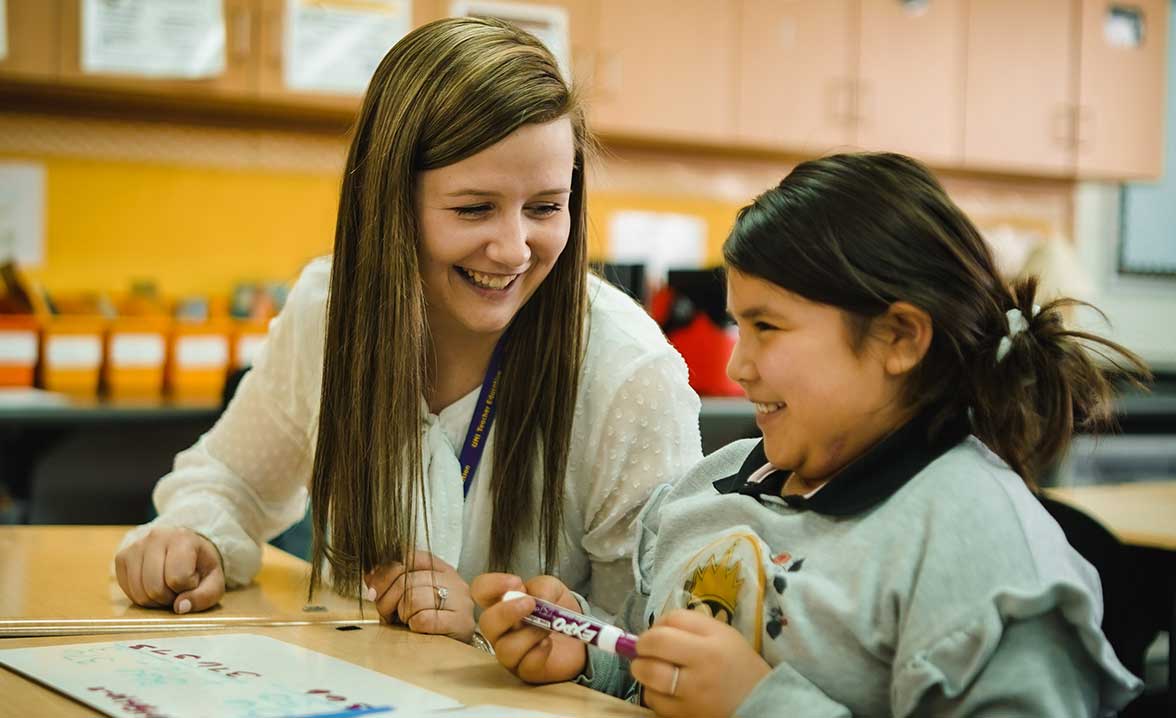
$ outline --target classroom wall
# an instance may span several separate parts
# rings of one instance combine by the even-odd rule
[[[1124,231],[1130,239],[1130,245],[1144,251],[1135,255],[1137,260],[1134,264],[1139,265],[1138,257],[1172,256],[1176,238],[1176,158],[1176,0],[1173,0],[1173,11],[1169,17],[1167,73],[1164,167],[1165,175],[1160,182],[1136,183],[1128,184],[1128,195],[1124,209]],[[1172,289],[1176,292],[1176,282]]]
[[[154,279],[162,293],[173,296],[194,293],[227,295],[236,281],[287,280],[310,258],[330,251],[344,139],[299,133],[0,112],[0,159],[41,163],[46,169],[45,262],[28,273],[51,291],[126,291],[136,279]]]
[[[52,292],[90,291],[124,292],[137,280],[152,279],[166,296],[197,294],[227,296],[237,281],[289,281],[310,258],[331,251],[339,181],[347,147],[345,135],[0,112],[0,160],[33,161],[46,166],[46,262],[28,272]],[[738,209],[782,178],[792,168],[788,160],[613,145],[591,166],[589,181],[590,253],[594,259],[606,258],[606,234],[613,214],[623,210],[683,213],[702,218],[706,227],[706,262],[719,264],[720,248]],[[1065,181],[949,174],[943,178],[951,195],[988,235],[1032,242],[1049,238],[1068,243],[1073,234],[1073,184]]]
[[[1125,215],[1121,211],[1122,194],[1120,185],[1111,183],[1084,183],[1076,189],[1077,244],[1083,268],[1092,281],[1091,301],[1108,315],[1111,336],[1139,352],[1159,369],[1176,372],[1176,277],[1153,277],[1118,274],[1120,233],[1126,226],[1142,242],[1155,247],[1176,242],[1176,11],[1170,17],[1168,57],[1165,163],[1165,176],[1161,182],[1132,185],[1133,198]],[[1087,312],[1083,322],[1092,329],[1107,330],[1107,324]]]
[[[334,225],[337,185],[334,177],[320,174],[224,169],[39,157],[47,169],[47,230],[46,263],[33,275],[55,291],[95,290],[125,291],[135,279],[153,279],[166,294],[217,293],[227,295],[236,281],[281,279],[295,275],[300,266],[315,256],[329,251]]]
[[[1111,337],[1139,353],[1157,369],[1176,373],[1176,278],[1158,278],[1118,274],[1117,250],[1120,230],[1120,186],[1116,184],[1084,183],[1076,191],[1076,236],[1081,265],[1091,281],[1090,301],[1106,314],[1109,324],[1090,312],[1084,312],[1081,321],[1083,326]]]
[[[154,279],[165,294],[228,293],[236,282],[291,279],[310,258],[331,251],[340,175],[347,147],[347,138],[122,121],[0,114],[0,160],[42,163],[46,176],[45,263],[26,271],[51,291],[124,291],[137,279]],[[718,262],[718,248],[740,203],[733,199],[675,190],[668,192],[591,190],[590,244],[594,258],[603,257],[603,234],[611,213],[620,209],[691,213],[702,217],[708,225],[708,257]]]
[[[52,291],[125,291],[136,279],[154,279],[164,294],[228,293],[236,282],[291,279],[309,258],[331,251],[340,174],[348,145],[345,135],[0,112],[0,160],[33,161],[46,166],[46,262],[29,273]],[[612,213],[625,209],[698,215],[707,225],[706,261],[719,263],[720,248],[738,208],[782,178],[791,167],[785,160],[694,154],[637,147],[609,147],[590,171],[590,250],[596,260],[605,257],[605,236]],[[1012,226],[1043,234],[1070,234],[1071,185],[1067,182],[947,176],[948,189],[981,226]]]

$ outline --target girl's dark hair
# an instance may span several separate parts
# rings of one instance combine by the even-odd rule
[[[970,410],[974,433],[1033,486],[1038,475],[1063,455],[1076,425],[1086,429],[1109,428],[1113,423],[1113,378],[1125,377],[1137,384],[1151,377],[1145,364],[1136,354],[1102,337],[1065,328],[1062,309],[1086,303],[1058,298],[1035,310],[1036,277],[1008,286],[998,274],[990,251],[980,234],[923,164],[898,154],[840,154],[800,164],[776,186],[742,209],[722,250],[727,266],[743,274],[764,279],[806,299],[844,309],[859,349],[873,320],[899,300],[928,312],[933,324],[933,339],[924,360],[911,372],[903,397],[908,407],[937,411],[936,424]],[[1016,308],[1028,322],[1028,328],[1013,338],[1007,355],[997,360],[999,341],[1010,332],[1006,312]]]

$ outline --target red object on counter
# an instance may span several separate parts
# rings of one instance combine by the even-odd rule
[[[744,396],[743,389],[726,375],[726,367],[737,341],[727,330],[716,325],[705,313],[699,312],[687,326],[668,332],[667,338],[683,357],[688,367],[690,386],[701,396]]]

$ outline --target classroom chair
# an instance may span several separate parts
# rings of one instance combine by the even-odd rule
[[[1098,571],[1103,588],[1104,612],[1102,629],[1123,665],[1135,675],[1143,677],[1146,651],[1161,630],[1168,630],[1170,647],[1176,630],[1176,599],[1170,594],[1172,589],[1167,576],[1133,566],[1133,553],[1098,521],[1071,505],[1039,495],[1039,500],[1062,529],[1069,543]],[[1120,713],[1120,718],[1140,718],[1159,715],[1163,705],[1176,706],[1173,689],[1176,666],[1170,648],[1168,663],[1168,685],[1166,691],[1145,693]]]

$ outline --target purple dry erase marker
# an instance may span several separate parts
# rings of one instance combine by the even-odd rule
[[[637,637],[615,626],[604,623],[594,618],[567,609],[542,599],[531,597],[535,602],[536,606],[532,613],[522,619],[526,623],[543,629],[575,638],[606,651],[618,654],[631,659],[637,657],[636,647]],[[525,593],[517,591],[508,591],[503,596],[502,601],[528,597]]]

